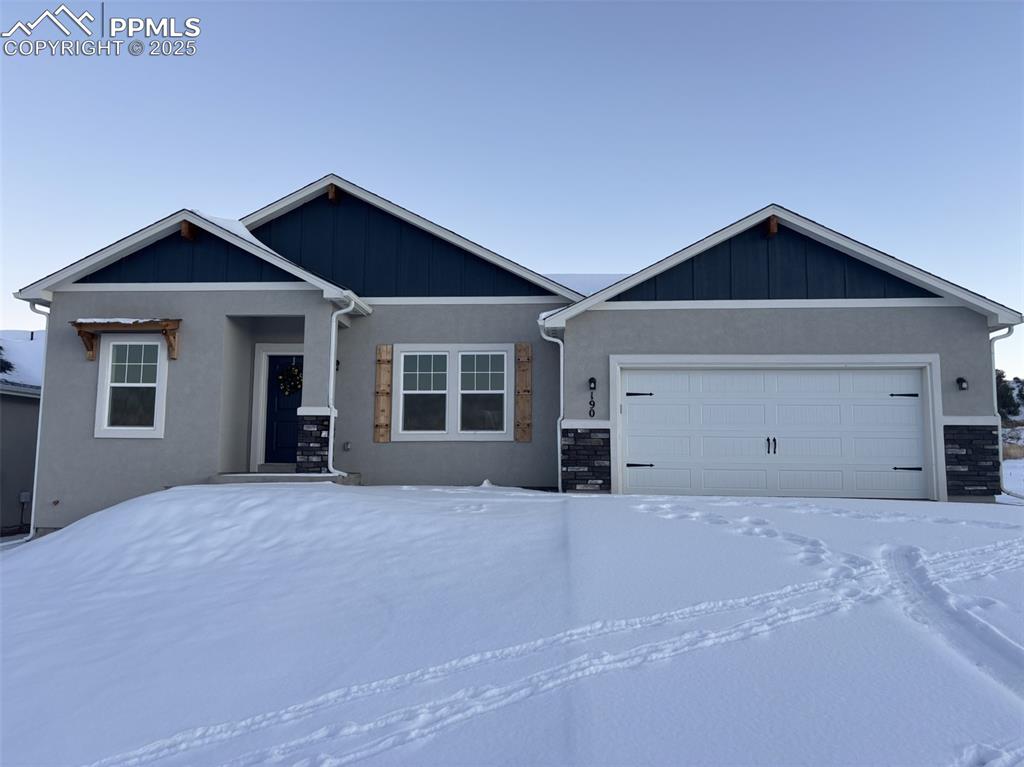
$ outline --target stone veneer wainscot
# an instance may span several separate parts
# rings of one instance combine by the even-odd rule
[[[569,428],[561,430],[561,463],[562,489],[566,492],[584,491],[591,492],[610,492],[611,466],[610,430],[606,427],[593,429],[585,428]]]

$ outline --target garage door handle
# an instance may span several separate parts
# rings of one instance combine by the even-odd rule
[[[629,397],[640,396],[653,396],[653,392],[626,392],[625,396]]]
[[[897,466],[892,468],[893,470],[900,471],[923,471],[923,467],[903,467]]]
[[[889,396],[892,397],[910,397],[915,398],[919,397],[919,393],[890,393]]]
[[[776,438],[772,438],[772,452],[773,454],[777,454],[777,442]]]
[[[769,437],[770,438],[766,438],[766,452],[767,454],[771,454],[771,438]]]
[[[626,468],[639,467],[654,467],[654,463],[626,463]]]

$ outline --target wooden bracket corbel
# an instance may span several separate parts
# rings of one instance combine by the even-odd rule
[[[178,329],[176,326],[172,328],[166,328],[161,331],[166,340],[168,351],[168,357],[172,360],[177,360],[179,351],[178,336]]]
[[[770,215],[765,224],[767,238],[774,237],[778,232],[778,218],[774,215]]]
[[[335,184],[332,183],[327,186],[327,195],[329,202],[333,203],[337,203],[340,199],[341,191]]]
[[[182,238],[189,241],[193,241],[196,236],[196,227],[189,221],[185,220],[180,222],[180,233]]]
[[[79,328],[77,332],[86,350],[86,360],[95,362],[98,345],[98,335],[90,331]]]

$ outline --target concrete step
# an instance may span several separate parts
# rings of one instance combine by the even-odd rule
[[[207,482],[214,484],[263,483],[293,483],[297,482],[301,483],[330,481],[342,485],[361,485],[361,477],[360,473],[349,473],[345,476],[324,474],[288,473],[249,472],[245,473],[221,473],[211,476]]]

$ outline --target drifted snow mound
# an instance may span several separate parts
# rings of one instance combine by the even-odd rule
[[[536,764],[952,765],[1013,764],[1021,754],[1024,534],[1019,507],[838,500],[569,496],[504,488],[343,487],[327,483],[189,486],[145,496],[97,513],[57,533],[0,554],[0,764],[104,767],[153,765]]]

